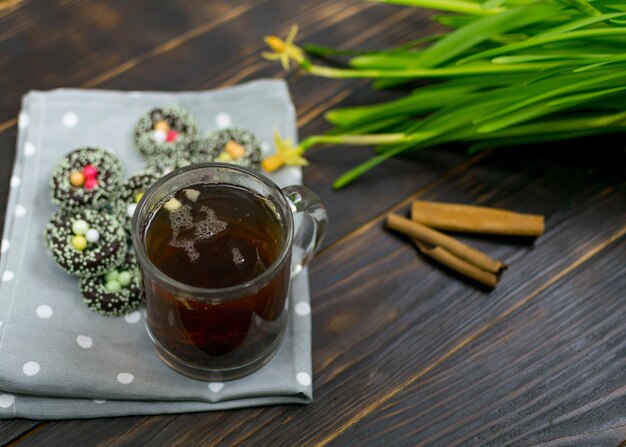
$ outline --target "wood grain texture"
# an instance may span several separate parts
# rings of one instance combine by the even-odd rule
[[[549,444],[554,445],[618,445],[624,438],[623,428],[626,419],[622,410],[626,402],[626,337],[624,295],[626,274],[615,275],[614,263],[623,259],[626,248],[626,237],[622,236],[591,260],[537,295],[528,305],[515,311],[472,343],[461,353],[442,364],[386,404],[375,416],[363,421],[335,441],[333,445],[357,445],[366,440],[368,445],[484,445],[488,446]],[[415,399],[420,402],[419,408],[415,408]]]
[[[46,89],[95,83],[91,80],[116,67],[130,63],[136,58],[186,34],[193,34],[195,29],[206,30],[224,23],[254,8],[258,2],[226,1],[221,0],[208,2],[189,0],[174,2],[162,2],[158,7],[158,14],[148,13],[155,8],[154,2],[144,0],[129,2],[118,0],[103,2],[71,1],[30,2],[0,16],[0,30],[6,30],[0,36],[0,81],[4,88],[0,103],[0,123],[14,118],[19,110],[20,97],[30,89]]]
[[[0,444],[5,445],[11,441],[23,435],[26,435],[42,423],[37,421],[22,419],[0,421]]]
[[[305,182],[324,199],[331,217],[330,233],[322,252],[311,267],[313,319],[314,402],[307,406],[279,406],[210,413],[50,422],[0,421],[0,443],[14,439],[19,445],[247,445],[251,446],[336,445],[454,445],[475,444],[618,445],[626,436],[624,385],[623,313],[626,218],[626,152],[614,141],[595,142],[593,152],[567,144],[504,150],[468,158],[460,148],[436,148],[387,162],[341,192],[329,190],[334,177],[372,154],[368,148],[324,147],[310,151],[311,166],[305,171]],[[434,31],[423,13],[405,8],[354,1],[293,2],[288,0],[221,2],[176,1],[156,8],[152,2],[106,2],[91,9],[92,1],[25,2],[0,12],[0,67],[20,63],[19,72],[4,73],[10,91],[0,104],[0,138],[0,178],[0,215],[4,216],[15,136],[14,117],[19,107],[18,97],[31,87],[84,86],[123,89],[203,89],[229,85],[262,76],[284,77],[279,66],[258,59],[264,33],[284,33],[294,21],[301,25],[301,41],[349,47],[382,48]],[[409,241],[383,230],[382,217],[390,210],[405,212],[414,198],[485,205],[547,215],[546,234],[537,240],[463,235],[458,237],[510,265],[493,294],[419,255]],[[330,106],[363,104],[394,96],[393,92],[373,92],[364,81],[332,81],[294,75],[288,77],[298,112],[301,137],[327,129],[321,115]],[[128,23],[141,17],[139,32],[129,32]],[[90,33],[90,29],[105,30],[109,38]],[[96,50],[104,55],[99,59],[88,53]]]
[[[9,190],[9,181],[11,176],[13,165],[15,145],[16,135],[16,129],[13,129],[0,133],[0,150],[5,151],[12,155],[8,156],[0,155],[1,159],[0,164],[0,215],[1,219],[0,228],[4,226],[4,216],[6,208]]]

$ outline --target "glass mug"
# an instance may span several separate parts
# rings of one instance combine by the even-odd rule
[[[318,250],[327,226],[327,213],[319,198],[307,188],[297,185],[281,188],[262,175],[231,164],[216,163],[192,164],[174,171],[161,178],[146,191],[139,203],[132,219],[132,239],[144,288],[147,314],[146,326],[153,345],[162,360],[176,371],[200,380],[229,380],[244,376],[258,369],[269,361],[278,348],[288,322],[288,313],[286,309],[290,279],[302,270]],[[220,288],[205,288],[188,285],[169,276],[158,268],[148,254],[146,239],[150,229],[149,220],[157,207],[162,206],[164,199],[183,189],[198,184],[240,187],[252,192],[270,206],[280,226],[280,242],[274,262],[252,279],[237,285]],[[298,230],[294,233],[294,216],[298,216],[300,223]]]

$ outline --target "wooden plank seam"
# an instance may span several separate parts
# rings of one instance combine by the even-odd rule
[[[489,323],[482,326],[467,336],[434,361],[388,393],[381,399],[367,406],[348,421],[322,440],[314,444],[315,447],[325,446],[331,442],[388,401],[399,394],[407,387],[413,384],[474,341],[492,329],[501,321],[529,302],[545,290],[591,259],[626,234],[626,225],[610,237],[587,251],[573,262],[551,277],[534,291],[518,301],[508,309],[497,316]]]

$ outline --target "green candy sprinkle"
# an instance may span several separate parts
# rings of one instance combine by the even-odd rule
[[[123,271],[121,272],[120,272],[117,280],[122,286],[126,287],[130,285],[132,278],[131,274],[127,271]]]
[[[86,221],[82,219],[77,219],[79,220],[75,220],[72,224],[72,232],[76,235],[85,235],[89,229],[89,225]]]
[[[108,292],[115,293],[120,292],[122,288],[121,283],[116,280],[110,280],[106,282],[105,287]]]
[[[108,272],[105,276],[105,278],[106,282],[115,281],[117,281],[119,276],[119,272],[116,270],[112,270],[114,271]]]

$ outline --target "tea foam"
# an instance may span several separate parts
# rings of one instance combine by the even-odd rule
[[[222,221],[217,218],[214,210],[203,205],[200,209],[200,211],[206,214],[206,218],[197,222],[195,225],[195,231],[194,235],[196,239],[208,239],[215,236],[225,230],[227,226],[227,223]]]
[[[157,268],[168,276],[188,285],[206,288],[223,288],[245,283],[262,274],[277,258],[280,253],[283,238],[281,224],[273,209],[264,198],[247,189],[231,185],[193,184],[166,197],[154,210],[144,230],[148,255]]]
[[[172,232],[172,237],[169,243],[170,246],[184,249],[187,255],[192,262],[197,261],[200,255],[195,246],[196,241],[210,239],[226,229],[227,223],[218,219],[214,210],[204,205],[198,210],[205,215],[205,218],[195,222],[192,213],[193,207],[187,204],[183,205],[177,201],[180,205],[170,210],[169,217],[170,225]],[[178,239],[181,230],[195,228],[193,239]],[[175,199],[170,199],[169,203]]]
[[[173,240],[176,240],[179,234],[181,228],[191,228],[193,225],[193,218],[191,212],[191,205],[182,205],[170,212],[169,217],[170,224],[173,234]]]
[[[240,251],[238,248],[233,248],[232,252],[233,258],[233,262],[238,265],[242,264],[246,261],[245,260]]]
[[[174,247],[183,248],[188,256],[192,262],[198,260],[200,256],[199,252],[195,249],[195,240],[184,239],[182,240],[172,240],[169,244]]]

